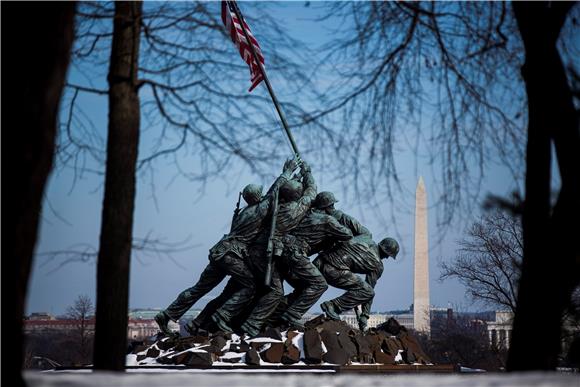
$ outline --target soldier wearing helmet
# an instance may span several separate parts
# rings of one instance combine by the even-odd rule
[[[242,309],[250,303],[255,293],[256,286],[254,277],[247,265],[247,247],[260,233],[263,228],[266,215],[270,212],[273,193],[285,182],[289,180],[293,171],[297,166],[297,162],[289,159],[284,165],[282,174],[273,184],[265,196],[261,195],[262,187],[254,184],[247,185],[241,193],[248,205],[242,209],[232,222],[230,233],[223,236],[221,240],[209,250],[209,263],[201,274],[200,278],[196,284],[180,293],[176,299],[164,310],[158,313],[155,318],[162,332],[166,334],[173,334],[167,327],[169,320],[176,321],[202,297],[218,285],[229,274],[231,277],[227,287],[229,294],[228,298],[210,317],[221,330],[231,332],[230,324],[233,317],[237,315]]]
[[[242,194],[242,196],[248,205],[253,205],[258,203],[262,198],[262,192],[263,186],[261,185],[253,184],[249,184],[243,189]]]
[[[294,179],[287,180],[280,186],[278,211],[273,239],[274,249],[274,259],[279,260],[284,250],[284,237],[295,228],[307,215],[316,196],[317,188],[309,166],[306,162],[302,162],[300,174],[301,181]],[[284,296],[284,291],[280,274],[275,265],[273,265],[270,287],[262,289],[262,295],[240,328],[251,336],[257,335],[268,318],[274,312]],[[261,277],[265,274],[266,264],[264,257],[265,246],[267,245],[269,236],[267,232],[263,232],[249,249],[250,265],[253,271]],[[309,283],[316,293],[320,293],[314,302],[318,299],[327,286],[322,276],[319,272]]]
[[[353,217],[334,208],[334,204],[338,201],[332,192],[324,191],[318,194],[313,206],[319,211],[332,215],[341,224],[350,229],[355,237],[346,242],[335,245],[330,249],[320,254],[314,262],[323,274],[329,285],[346,290],[344,294],[332,300],[321,303],[321,307],[330,318],[339,319],[339,314],[362,304],[362,312],[358,317],[359,327],[364,331],[370,313],[370,309],[374,295],[374,288],[383,271],[383,265],[381,258],[391,257],[395,258],[399,250],[398,242],[391,238],[385,238],[378,245],[373,241],[370,231]],[[364,282],[357,274],[366,274]]]
[[[388,237],[380,241],[378,245],[380,250],[381,256],[382,257],[392,257],[394,260],[398,254],[399,250],[399,245],[398,243],[395,239]]]
[[[365,234],[371,236],[370,231],[365,227],[355,218],[335,208],[334,204],[338,202],[333,193],[328,191],[323,191],[318,194],[312,206],[318,211],[320,211],[332,216],[339,221],[339,223],[350,229],[354,236]]]
[[[362,305],[362,312],[357,316],[360,329],[364,331],[370,312],[374,296],[374,288],[384,269],[382,259],[390,257],[396,258],[399,248],[398,244],[393,238],[385,238],[377,245],[368,234],[362,234],[337,245],[333,248],[320,254],[314,262],[324,276],[329,285],[346,290],[341,296],[322,303],[321,308],[330,319],[340,319],[339,314]],[[365,280],[361,279],[357,274],[365,274]]]
[[[332,216],[320,211],[311,210],[298,226],[283,238],[284,248],[279,264],[279,269],[283,279],[294,288],[293,292],[285,296],[274,314],[270,319],[271,325],[285,327],[303,328],[300,319],[318,300],[328,287],[323,275],[314,264],[310,261],[309,257],[333,246],[335,243],[350,240],[353,235],[350,229],[342,225]]]

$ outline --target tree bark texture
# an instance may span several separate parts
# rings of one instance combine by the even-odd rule
[[[572,291],[578,283],[579,263],[579,245],[576,240],[580,234],[578,226],[580,194],[579,189],[580,135],[571,92],[556,44],[567,15],[574,3],[539,3],[513,2],[513,8],[525,49],[526,58],[522,73],[525,82],[528,101],[528,140],[526,154],[526,171],[524,212],[522,221],[524,242],[524,253],[517,305],[507,366],[508,370],[556,369],[560,348],[561,320],[565,308],[569,305]],[[561,181],[558,199],[554,209],[550,206],[551,162],[551,144],[554,143]]]
[[[135,174],[139,139],[140,111],[137,83],[140,29],[142,2],[116,2],[111,57],[108,79],[109,85],[109,115],[105,187],[97,271],[97,294],[94,363],[95,369],[120,371],[124,370],[127,344],[127,328],[131,250],[136,178]]]
[[[6,222],[4,239],[5,245],[3,267],[5,279],[16,281],[15,288],[3,293],[9,301],[2,305],[7,308],[3,324],[10,336],[16,339],[10,355],[5,356],[3,368],[7,373],[14,374],[14,385],[24,385],[20,371],[23,364],[23,318],[26,308],[28,285],[38,233],[43,197],[47,180],[53,164],[58,111],[70,59],[70,53],[74,36],[74,24],[75,2],[51,4],[16,2],[2,3],[2,56],[3,108],[2,127],[11,157],[8,161],[10,168],[17,168],[10,175],[9,192],[5,192],[8,203],[3,209],[9,213],[10,220]],[[21,26],[23,20],[28,27]]]

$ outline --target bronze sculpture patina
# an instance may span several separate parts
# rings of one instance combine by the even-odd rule
[[[329,285],[346,290],[344,294],[334,299],[322,303],[321,308],[329,318],[338,320],[343,312],[362,305],[362,311],[358,317],[359,328],[364,331],[368,320],[374,295],[374,288],[383,271],[382,258],[395,257],[397,249],[392,249],[394,238],[385,238],[378,246],[368,234],[362,234],[328,251],[321,253],[314,262],[324,276]],[[364,280],[355,274],[365,274]],[[387,252],[385,245],[391,246]]]
[[[378,245],[373,241],[370,231],[353,217],[333,207],[337,201],[331,192],[322,192],[316,195],[316,185],[309,166],[305,162],[295,159],[286,162],[282,173],[265,195],[261,196],[262,186],[250,184],[246,186],[241,194],[248,205],[243,209],[236,208],[230,233],[226,235],[210,250],[209,263],[194,286],[185,290],[163,311],[155,317],[162,332],[168,335],[175,335],[167,327],[169,320],[176,321],[204,295],[213,289],[227,276],[231,277],[222,293],[208,304],[197,317],[185,327],[193,335],[199,328],[244,334],[255,336],[266,326],[302,329],[300,319],[320,298],[329,285],[346,290],[340,297],[322,303],[321,307],[329,319],[340,319],[340,313],[362,305],[362,311],[357,313],[360,330],[365,330],[374,296],[374,287],[383,271],[382,258],[396,257],[399,249],[398,243],[393,238],[385,238]],[[283,280],[295,288],[291,294],[284,295]],[[301,172],[292,178],[292,171],[299,166]],[[313,262],[308,257],[319,254]],[[365,280],[361,279],[357,274],[366,274]]]
[[[302,221],[282,239],[284,247],[282,254],[277,263],[283,279],[293,287],[294,291],[285,297],[282,310],[278,311],[279,325],[303,328],[300,319],[314,304],[328,287],[325,279],[316,266],[310,261],[309,257],[331,247],[336,243],[352,239],[352,232],[330,215],[311,209]]]
[[[274,235],[264,232],[257,239],[248,249],[249,265],[257,275],[266,276],[265,251],[270,243],[273,247],[272,254],[276,260],[284,251],[283,237],[297,226],[307,214],[316,196],[316,185],[308,163],[302,162],[299,179],[291,179],[280,186],[280,198],[275,227]],[[242,331],[251,335],[257,334],[264,325],[266,321],[275,310],[284,297],[284,291],[281,277],[276,265],[272,265],[271,278],[268,284],[262,288],[261,295],[255,306],[241,327]],[[324,281],[321,275],[320,280]]]
[[[230,287],[231,293],[230,298],[219,307],[211,317],[221,330],[230,331],[229,324],[232,318],[237,315],[253,298],[256,287],[254,277],[246,263],[246,251],[248,246],[262,230],[264,221],[271,209],[272,197],[282,184],[289,180],[293,171],[297,165],[296,160],[288,160],[284,165],[282,174],[273,184],[266,195],[261,196],[261,186],[253,185],[246,186],[242,194],[248,205],[234,217],[230,233],[223,236],[219,242],[210,249],[209,256],[209,262],[195,285],[181,292],[178,296],[167,308],[156,315],[155,319],[163,333],[172,334],[167,325],[170,320],[176,321],[203,296],[217,286],[227,275],[231,276],[232,285]]]
[[[374,294],[374,288],[383,271],[383,264],[381,259],[391,257],[395,259],[399,249],[398,242],[392,238],[384,238],[378,245],[373,241],[370,231],[354,218],[334,208],[334,205],[337,201],[331,192],[322,192],[317,195],[314,205],[317,209],[334,217],[342,224],[350,229],[355,236],[351,239],[319,254],[314,263],[321,271],[329,285],[346,290],[344,294],[336,298],[322,303],[321,308],[330,319],[340,319],[339,314],[345,311],[355,309],[359,326],[362,331],[366,329]],[[365,274],[365,280],[361,279],[357,274]],[[362,305],[362,312],[358,312],[358,305]]]

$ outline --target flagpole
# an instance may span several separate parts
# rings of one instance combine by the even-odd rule
[[[247,31],[244,25],[244,20],[240,10],[237,5],[236,1],[227,1],[232,4],[234,11],[240,22],[241,27],[248,44],[248,45],[264,79],[266,86],[280,118],[284,129],[290,142],[296,158],[300,159],[300,155],[292,134],[286,120],[283,112],[274,92],[256,51]]]

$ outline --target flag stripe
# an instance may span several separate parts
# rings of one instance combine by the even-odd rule
[[[251,50],[240,23],[229,1],[222,1],[222,21],[232,41],[238,48],[241,58],[248,64],[250,71],[250,80],[252,84],[249,90],[251,92],[264,78],[259,66],[253,57]],[[249,39],[263,68],[264,68],[265,61],[261,49],[257,40],[253,35],[250,28],[247,23],[243,21],[247,34],[248,32]]]

